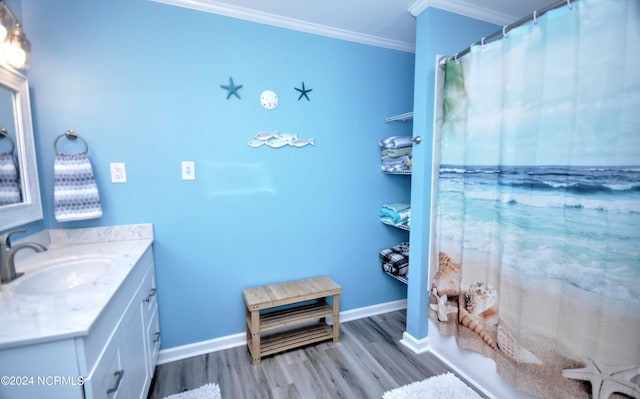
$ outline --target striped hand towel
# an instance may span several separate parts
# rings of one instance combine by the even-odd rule
[[[21,195],[20,180],[15,158],[12,152],[4,152],[0,154],[0,206],[18,203],[22,202]]]
[[[100,218],[102,214],[101,201],[90,161],[86,151],[76,154],[56,153],[54,164],[54,200],[56,221],[62,222]]]

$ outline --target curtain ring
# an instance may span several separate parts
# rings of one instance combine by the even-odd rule
[[[459,63],[458,59],[459,53],[456,53],[454,57],[454,61],[457,63]]]
[[[571,1],[569,0],[567,0],[567,5],[570,10],[574,9],[573,8],[572,4],[571,6]]]
[[[506,29],[507,29],[508,25],[504,25],[502,31],[504,39],[505,38],[507,38],[508,37]]]
[[[485,45],[485,41],[486,37],[482,37],[481,41],[481,45],[484,50]]]
[[[537,10],[534,10],[533,15],[533,21],[534,25],[537,25]]]

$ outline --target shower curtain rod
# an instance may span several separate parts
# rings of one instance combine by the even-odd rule
[[[473,46],[489,42],[505,36],[511,30],[532,20],[534,21],[545,13],[551,10],[562,7],[564,5],[571,7],[577,0],[561,0],[539,10],[536,10],[528,16],[522,18],[511,24],[503,26],[503,28],[488,36],[483,38],[479,41],[473,43],[468,47],[457,53],[452,57],[443,57],[440,64],[443,64],[452,59],[456,60],[470,52]]]

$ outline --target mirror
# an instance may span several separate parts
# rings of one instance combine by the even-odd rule
[[[4,200],[4,205],[0,205],[0,231],[42,219],[43,216],[38,177],[27,78],[21,74],[0,64],[0,129],[4,127],[5,131],[0,130],[0,167],[3,171],[9,170],[9,182],[4,181],[2,190],[9,191],[18,190],[13,195],[14,200]],[[17,176],[11,177],[11,152],[12,146]]]

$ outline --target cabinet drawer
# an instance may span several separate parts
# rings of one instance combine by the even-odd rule
[[[143,311],[145,314],[145,325],[149,320],[154,311],[157,306],[157,293],[156,289],[155,274],[152,266],[143,280],[141,287],[142,299]]]
[[[149,354],[148,358],[149,362],[148,368],[149,367],[150,374],[152,377],[159,351],[161,340],[158,309],[157,307],[153,309],[153,314],[149,323],[147,327],[147,341]]]

